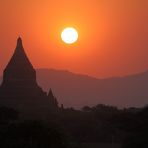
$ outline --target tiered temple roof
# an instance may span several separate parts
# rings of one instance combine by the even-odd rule
[[[44,116],[48,116],[48,113],[54,108],[58,108],[58,103],[53,103],[53,99],[55,102],[57,101],[55,97],[51,96],[51,92],[50,90],[50,94],[46,95],[48,94],[42,90],[38,85],[36,81],[36,72],[28,58],[24,50],[22,43],[22,39],[19,37],[17,41],[17,45],[13,55],[5,69],[3,75],[3,81],[1,86],[0,87],[0,106],[4,106],[16,109],[20,111],[23,116],[29,117],[36,117],[47,118]]]

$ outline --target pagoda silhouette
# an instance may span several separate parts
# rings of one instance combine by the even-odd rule
[[[4,70],[3,75],[3,81],[0,87],[0,106],[3,106],[15,109],[19,112],[21,117],[26,118],[39,118],[43,119],[48,118],[49,114],[50,113],[54,111],[58,110],[58,104],[57,100],[54,96],[51,89],[50,89],[48,94],[42,90],[37,83],[36,78],[36,72],[28,58],[24,50],[22,43],[22,39],[19,37],[17,41],[16,49],[15,50],[13,55],[8,64]]]

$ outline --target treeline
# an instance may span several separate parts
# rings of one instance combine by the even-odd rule
[[[83,110],[76,110],[72,108],[62,109],[58,112],[49,114],[49,118],[45,121],[26,121],[19,118],[19,112],[14,110],[3,107],[0,108],[0,138],[1,148],[72,148],[79,148],[81,143],[121,143],[123,148],[132,148],[130,147],[139,148],[144,148],[148,147],[148,135],[147,137],[148,129],[148,107],[140,108],[133,108],[119,109],[116,107],[99,104],[92,107],[86,106],[81,109]]]

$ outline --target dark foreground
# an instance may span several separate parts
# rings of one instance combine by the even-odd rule
[[[107,143],[82,143],[78,145],[77,146],[77,147],[84,148],[121,148],[121,144],[117,144]]]
[[[5,107],[0,107],[0,140],[1,148],[133,148],[148,148],[148,107],[140,108],[117,109],[116,107],[101,105],[102,104],[92,107],[85,106],[81,111],[75,110],[71,108],[67,109],[62,109],[58,112],[49,114],[49,118],[43,121],[24,120],[19,118],[19,112]]]

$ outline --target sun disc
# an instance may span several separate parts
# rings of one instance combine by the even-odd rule
[[[62,31],[61,36],[62,41],[66,43],[67,44],[71,44],[75,43],[78,39],[78,33],[76,29],[72,27],[68,27],[66,28]]]

